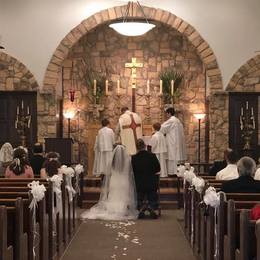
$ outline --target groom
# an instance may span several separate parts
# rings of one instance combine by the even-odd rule
[[[145,144],[142,139],[138,139],[136,143],[137,150],[137,154],[132,156],[132,166],[134,174],[137,192],[137,197],[139,214],[139,218],[145,218],[145,212],[147,208],[150,213],[151,218],[157,219],[157,215],[154,211],[158,209],[158,195],[157,191],[159,186],[159,182],[160,164],[155,154],[149,152],[145,150]],[[146,198],[148,201],[148,209],[144,203]]]

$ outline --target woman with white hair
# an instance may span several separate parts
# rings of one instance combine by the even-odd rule
[[[13,158],[13,148],[11,144],[7,142],[3,144],[0,150],[0,176],[4,175],[6,169],[8,165],[12,162]]]
[[[109,169],[110,174],[105,176],[102,184],[100,198],[97,204],[90,209],[82,213],[81,216],[82,219],[92,219],[115,220],[119,220],[136,219],[138,215],[138,212],[136,208],[136,194],[134,178],[132,169],[130,156],[127,154],[125,146],[121,145],[117,145],[113,151],[111,168]]]
[[[222,189],[220,189],[224,192],[231,193],[256,193],[260,192],[260,181],[254,180],[254,176],[256,171],[256,165],[255,161],[251,158],[245,156],[240,159],[237,164],[238,171],[239,177],[236,179],[228,181],[224,183],[223,182]]]

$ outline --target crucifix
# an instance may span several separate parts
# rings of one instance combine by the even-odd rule
[[[132,89],[132,111],[135,112],[135,97],[136,81],[136,68],[140,68],[143,67],[143,63],[138,63],[136,62],[136,58],[132,58],[132,62],[130,63],[126,63],[125,66],[127,68],[131,68],[131,73]]]

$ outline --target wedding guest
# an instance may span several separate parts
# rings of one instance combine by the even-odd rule
[[[239,177],[237,167],[237,157],[236,152],[229,148],[225,151],[225,159],[227,163],[227,166],[216,174],[216,180],[230,180],[235,179]]]
[[[41,143],[35,143],[33,147],[33,155],[30,160],[30,164],[33,170],[35,176],[40,176],[40,171],[42,167],[45,160],[45,158],[43,156],[43,147]]]
[[[7,166],[9,166],[13,159],[13,148],[11,144],[7,142],[3,144],[0,150],[0,176],[4,176]]]
[[[28,158],[28,154],[25,148],[24,148],[20,146],[14,150],[13,159],[13,160],[9,166],[7,168],[5,172],[5,177],[8,178],[34,178],[33,170],[29,164]]]
[[[59,169],[60,171],[61,164],[59,160],[59,154],[55,152],[49,152],[46,157],[45,161],[41,170],[40,171],[40,177],[44,179],[46,179],[53,176],[54,175],[59,174]]]
[[[237,164],[239,178],[231,180],[228,181],[222,184],[222,188],[220,189],[224,192],[229,193],[256,193],[260,192],[260,181],[254,180],[255,170],[256,172],[256,166],[255,162],[252,158],[248,157],[245,156],[240,159]]]

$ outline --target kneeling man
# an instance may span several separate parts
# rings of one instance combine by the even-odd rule
[[[149,152],[145,150],[145,144],[142,139],[138,139],[136,144],[137,150],[137,154],[132,156],[132,164],[135,180],[137,192],[138,208],[139,212],[139,218],[144,218],[146,209],[148,209],[152,218],[157,218],[157,214],[155,212],[158,208],[158,193],[157,193],[159,182],[160,164],[155,154]],[[146,198],[148,201],[148,208],[145,207],[144,202]]]

